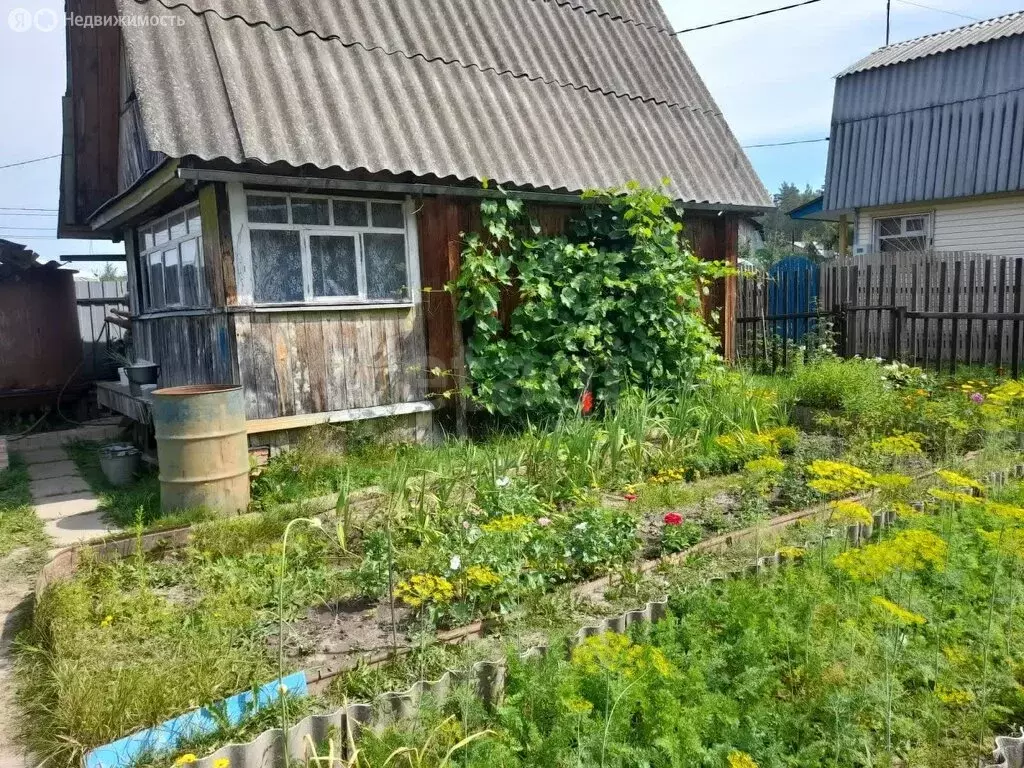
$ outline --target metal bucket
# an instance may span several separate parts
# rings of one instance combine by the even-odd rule
[[[164,513],[196,508],[205,508],[226,515],[245,512],[250,500],[248,447],[243,390],[237,386],[200,385],[158,389],[153,392],[153,416],[158,452],[161,508]]]

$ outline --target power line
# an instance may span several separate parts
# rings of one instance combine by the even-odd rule
[[[974,22],[978,22],[982,21],[981,19],[961,13],[927,5],[911,1],[913,0],[896,0],[896,1],[906,5],[912,6],[965,19]]]
[[[59,209],[53,208],[18,207],[12,206],[0,206],[0,212],[7,211],[43,211],[56,213]]]
[[[740,21],[747,20],[820,2],[822,0],[805,0],[801,2],[781,7],[742,16],[731,18],[708,24],[680,30],[671,33],[671,35],[678,35],[690,32],[702,30]]]
[[[812,139],[788,141],[771,143],[766,143],[750,145],[743,145],[743,149],[787,146],[825,142],[829,141],[829,137]]]
[[[0,169],[2,169],[26,165],[60,157],[63,156],[59,153],[42,157],[0,165]]]
[[[3,229],[11,231],[38,231],[49,232],[53,231],[53,227],[23,227],[11,226],[3,225]]]
[[[57,216],[57,213],[48,213],[26,212],[8,212],[0,211],[0,217],[48,217],[52,218]]]

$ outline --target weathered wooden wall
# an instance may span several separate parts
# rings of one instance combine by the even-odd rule
[[[196,384],[240,384],[235,342],[235,321],[230,315],[217,312],[203,313],[176,313],[148,318],[136,318],[133,322],[133,340],[136,356],[156,362],[161,366],[160,380],[161,386],[178,386]]]
[[[246,393],[247,418],[254,420],[421,401],[426,397],[425,353],[421,319],[417,308],[385,308],[282,312],[255,312],[234,314],[241,381]]]

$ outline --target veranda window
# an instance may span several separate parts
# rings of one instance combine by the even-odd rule
[[[178,210],[139,229],[138,233],[140,250],[139,264],[144,286],[144,306],[148,311],[208,306],[209,298],[204,276],[202,254],[202,236],[199,209],[197,203]]]
[[[246,199],[253,273],[254,300],[262,304],[291,303],[382,303],[407,301],[410,296],[405,204],[395,201],[248,192]]]
[[[927,213],[874,219],[876,246],[876,251],[880,253],[895,252],[923,252],[929,249],[930,241],[930,217]]]

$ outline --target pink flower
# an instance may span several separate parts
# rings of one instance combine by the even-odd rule
[[[624,499],[628,502],[635,502],[638,498],[636,494],[629,493],[624,495]]]
[[[461,526],[465,529],[469,529],[470,525],[469,521],[463,521]]]
[[[544,517],[542,517],[536,520],[537,524],[542,527],[548,527],[552,522],[550,518]]]
[[[677,526],[681,525],[683,521],[683,517],[679,513],[671,512],[666,514],[663,519],[666,526]]]
[[[975,392],[970,395],[970,398],[974,403],[979,404],[983,403],[985,399],[984,395],[979,392]]]

